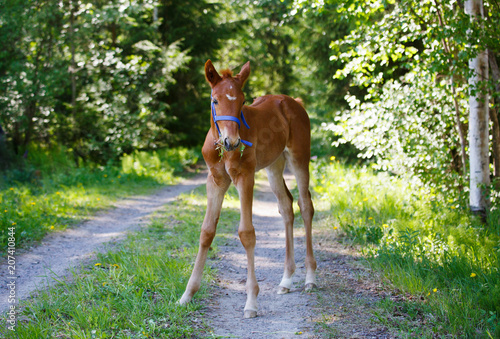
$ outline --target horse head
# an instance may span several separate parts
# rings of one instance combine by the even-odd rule
[[[233,77],[231,70],[223,70],[221,77],[209,59],[205,65],[205,73],[206,79],[210,85],[212,90],[211,100],[213,128],[214,132],[218,134],[217,139],[217,143],[227,151],[232,151],[238,148],[242,141],[239,134],[239,128],[241,127],[240,118],[246,126],[246,123],[243,116],[242,109],[245,99],[242,89],[250,73],[250,65],[248,61],[242,68],[239,74]]]

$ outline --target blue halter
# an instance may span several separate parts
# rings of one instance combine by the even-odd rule
[[[212,94],[211,97],[211,109],[213,120],[217,129],[220,138],[221,134],[220,129],[217,123],[219,121],[232,121],[237,123],[239,128],[241,128],[241,126],[240,119],[236,117],[232,116],[217,116],[213,99]],[[247,129],[250,129],[250,127],[246,121],[242,110],[241,113],[241,120]],[[251,142],[244,140],[239,140],[245,145],[250,147],[253,145]]]

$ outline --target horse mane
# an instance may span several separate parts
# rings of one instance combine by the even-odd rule
[[[221,71],[221,75],[223,79],[227,78],[231,78],[233,74],[231,70],[230,69],[226,69]]]
[[[305,108],[305,106],[303,100],[300,98],[294,98],[294,100],[298,103],[304,108]]]

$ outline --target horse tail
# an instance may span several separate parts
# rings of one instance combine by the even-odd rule
[[[298,103],[305,109],[305,106],[303,100],[300,98],[294,98],[294,100]]]

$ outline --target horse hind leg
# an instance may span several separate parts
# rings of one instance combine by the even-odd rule
[[[308,152],[297,152],[295,153],[289,152],[287,156],[288,163],[296,179],[299,192],[299,198],[298,203],[304,223],[306,242],[306,258],[305,262],[306,270],[305,291],[307,292],[316,287],[315,273],[317,266],[313,251],[312,238],[312,222],[314,214],[314,209],[309,188],[309,182],[310,178],[309,169],[309,156]]]
[[[294,256],[293,228],[294,216],[292,202],[293,202],[293,198],[287,187],[283,177],[283,173],[285,165],[285,159],[283,155],[281,157],[266,169],[271,187],[278,201],[279,211],[283,218],[285,226],[285,234],[286,250],[283,276],[279,285],[278,294],[285,294],[289,292],[292,286],[292,277],[296,268]]]

